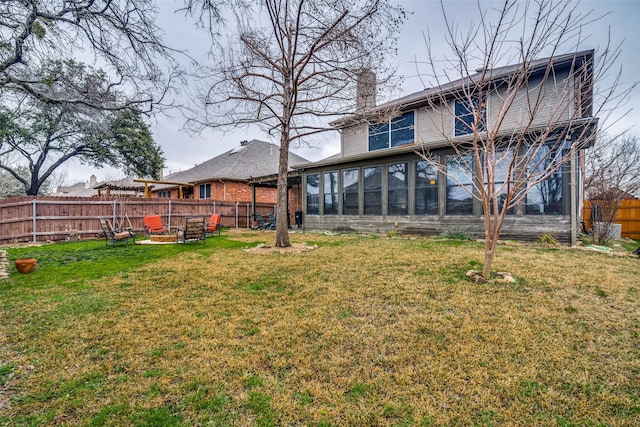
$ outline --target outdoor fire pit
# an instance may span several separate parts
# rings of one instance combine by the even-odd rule
[[[172,234],[168,235],[151,235],[149,239],[153,242],[172,243],[176,243],[176,236],[175,234]]]

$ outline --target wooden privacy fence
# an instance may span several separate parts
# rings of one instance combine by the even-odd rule
[[[636,239],[640,239],[640,200],[634,199],[629,199],[622,201],[615,218],[614,223],[621,225],[621,236]],[[592,205],[597,203],[599,201],[585,200],[582,215],[588,229],[592,231],[593,227],[591,222],[592,214]]]
[[[0,244],[17,242],[65,240],[71,236],[96,237],[101,233],[97,217],[108,217],[116,227],[131,227],[138,233],[143,233],[143,217],[149,215],[161,215],[163,221],[172,229],[183,226],[185,217],[196,215],[209,216],[213,213],[221,213],[222,225],[229,227],[249,228],[252,224],[253,204],[244,202],[224,202],[207,200],[159,199],[122,198],[118,199],[94,198],[67,198],[39,196],[6,199],[0,201]],[[275,205],[257,203],[254,209],[262,213],[275,212]]]

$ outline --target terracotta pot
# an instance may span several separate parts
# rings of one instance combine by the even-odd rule
[[[26,274],[30,273],[35,270],[37,264],[37,260],[34,258],[29,258],[25,259],[19,259],[15,261],[15,265],[17,270],[21,273]]]

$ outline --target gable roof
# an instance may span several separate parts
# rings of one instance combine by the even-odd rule
[[[477,70],[476,74],[445,83],[439,86],[418,91],[374,107],[360,114],[349,116],[334,121],[329,124],[338,129],[351,126],[371,114],[388,109],[398,109],[402,111],[421,107],[427,105],[429,100],[440,96],[454,93],[469,84],[477,83],[481,78],[487,82],[496,81],[523,70],[530,75],[543,72],[551,63],[554,68],[565,67],[572,67],[577,60],[584,59],[590,60],[594,54],[594,50],[586,50],[544,58],[533,61],[526,65],[522,63],[503,66],[485,70],[486,73],[483,78],[482,69]]]
[[[87,186],[83,182],[79,182],[71,186],[60,186],[57,192],[52,195],[54,196],[65,197],[92,197],[98,195],[98,190],[105,190],[108,188],[113,194],[124,195],[136,195],[144,192],[144,184],[135,182],[133,176],[127,176],[117,180],[103,181]]]
[[[279,146],[271,143],[259,140],[252,140],[244,143],[237,147],[184,171],[174,173],[163,178],[166,181],[190,183],[197,183],[215,180],[226,180],[245,181],[255,177],[270,175],[278,173]],[[290,152],[289,157],[289,171],[293,166],[309,162],[302,157]],[[159,185],[153,190],[174,187],[176,185]]]

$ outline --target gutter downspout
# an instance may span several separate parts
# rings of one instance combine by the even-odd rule
[[[223,201],[226,201],[227,194],[226,187],[226,181],[221,180],[223,179],[218,179],[219,182],[223,184]]]
[[[574,144],[572,144],[570,149],[571,153],[570,158],[570,199],[571,227],[571,239],[570,243],[572,247],[575,247],[577,243],[577,219],[578,213],[577,208],[578,204],[576,199],[577,195],[576,186],[576,153]]]

